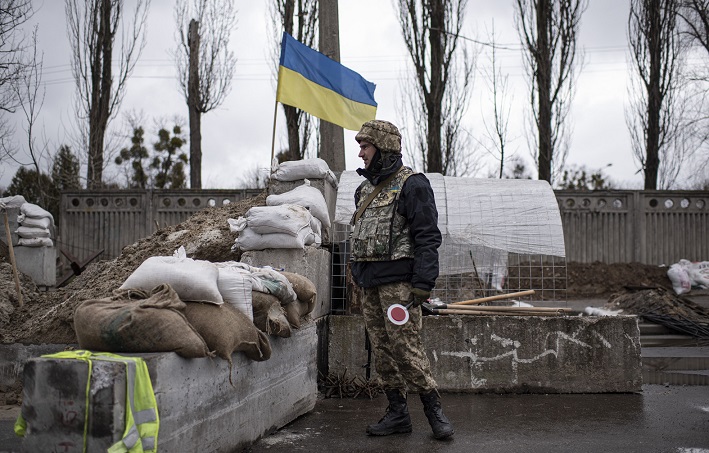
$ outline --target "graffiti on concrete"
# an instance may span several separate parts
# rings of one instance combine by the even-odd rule
[[[544,349],[527,357],[522,356],[519,351],[521,344],[517,339],[501,337],[494,333],[490,334],[490,339],[507,350],[499,354],[488,357],[482,356],[470,349],[466,351],[459,351],[439,352],[443,356],[455,357],[467,360],[470,372],[471,388],[480,388],[487,384],[487,379],[476,376],[476,370],[480,370],[483,363],[510,360],[513,384],[518,384],[518,364],[529,364],[551,355],[557,358],[563,343],[574,345],[583,348],[594,348],[591,344],[578,338],[587,328],[581,327],[571,334],[561,331],[549,332],[539,344],[543,347],[548,344],[549,338],[554,338],[553,347]],[[591,335],[597,338],[602,347],[611,349],[611,343],[593,328]],[[480,338],[477,336],[466,340],[466,344],[475,345],[480,344]]]

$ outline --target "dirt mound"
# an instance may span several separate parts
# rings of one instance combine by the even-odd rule
[[[6,318],[0,317],[0,343],[53,344],[77,343],[72,323],[74,311],[78,304],[85,300],[107,297],[146,259],[152,256],[171,256],[178,247],[184,246],[188,256],[195,259],[219,262],[240,259],[240,254],[231,250],[236,235],[229,231],[228,218],[237,218],[245,214],[250,207],[265,205],[265,192],[260,195],[221,207],[207,208],[196,213],[181,224],[160,229],[152,235],[124,248],[118,258],[108,261],[100,261],[89,265],[85,271],[64,287],[51,292],[38,292],[32,281],[23,283],[30,290],[23,289],[24,305],[19,308],[13,303],[14,309]],[[6,266],[0,267],[0,278],[3,285],[14,284],[11,272],[6,279]]]
[[[667,274],[667,267],[637,263],[620,263],[606,264],[598,262],[590,263],[578,263],[572,262],[567,264],[567,298],[572,299],[595,298],[609,298],[612,294],[622,291],[628,287],[656,287],[673,288]]]

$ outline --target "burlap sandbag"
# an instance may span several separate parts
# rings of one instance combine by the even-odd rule
[[[128,289],[117,289],[112,297],[85,301],[76,308],[74,315],[74,327],[80,348],[108,352],[175,352],[182,357],[191,358],[211,356],[204,339],[187,320],[182,312],[186,306],[170,286],[165,284],[154,287],[151,291]]]
[[[216,355],[230,362],[232,353],[237,352],[244,352],[249,359],[257,361],[264,361],[270,358],[272,352],[268,338],[264,332],[260,331],[248,317],[229,304],[219,305],[192,302],[188,302],[184,312],[187,319],[205,340],[210,351],[214,351]]]
[[[297,296],[297,300],[293,303],[284,305],[284,309],[286,317],[291,326],[295,328],[299,328],[301,323],[301,318],[313,311],[317,298],[317,293],[316,288],[312,281],[305,277],[291,272],[281,271],[280,273],[287,278]]]
[[[298,304],[298,307],[301,317],[311,312],[314,308],[317,298],[317,291],[315,285],[307,278],[301,275],[284,271],[279,272],[286,277],[291,284],[295,293],[296,293],[297,299],[303,304]]]
[[[282,307],[279,299],[275,296],[257,291],[252,291],[252,297],[253,315],[254,319],[253,323],[258,329],[267,334],[287,338],[291,336],[291,329]]]

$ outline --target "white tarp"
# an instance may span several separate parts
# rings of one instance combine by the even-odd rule
[[[443,244],[440,250],[441,274],[469,271],[474,261],[479,273],[485,268],[506,267],[508,253],[565,257],[565,248],[561,218],[555,195],[547,181],[527,180],[463,178],[443,176],[439,174],[426,174],[433,188],[439,214],[439,227],[443,235]],[[353,198],[354,192],[363,179],[355,171],[346,171],[341,174],[338,189],[335,218],[335,223],[348,224],[355,210]]]

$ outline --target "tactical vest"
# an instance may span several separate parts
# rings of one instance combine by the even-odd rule
[[[396,211],[402,188],[406,180],[415,173],[408,167],[402,167],[392,181],[387,184],[371,202],[354,226],[351,238],[352,254],[355,261],[390,261],[405,258],[414,258],[413,245],[407,220]],[[360,186],[360,194],[357,206],[357,210],[376,187],[366,180]]]
[[[126,386],[125,427],[122,439],[107,449],[108,453],[138,453],[157,452],[157,438],[159,427],[159,419],[156,400],[147,367],[143,359],[139,357],[130,357],[104,352],[95,353],[85,350],[76,350],[44,355],[41,357],[48,358],[75,359],[87,361],[89,370],[89,377],[87,381],[86,398],[86,411],[84,423],[84,451],[86,451],[86,437],[88,425],[89,403],[89,387],[91,382],[92,364],[93,360],[120,362],[126,365]],[[15,433],[20,436],[24,436],[26,428],[26,423],[20,414],[15,424]]]

